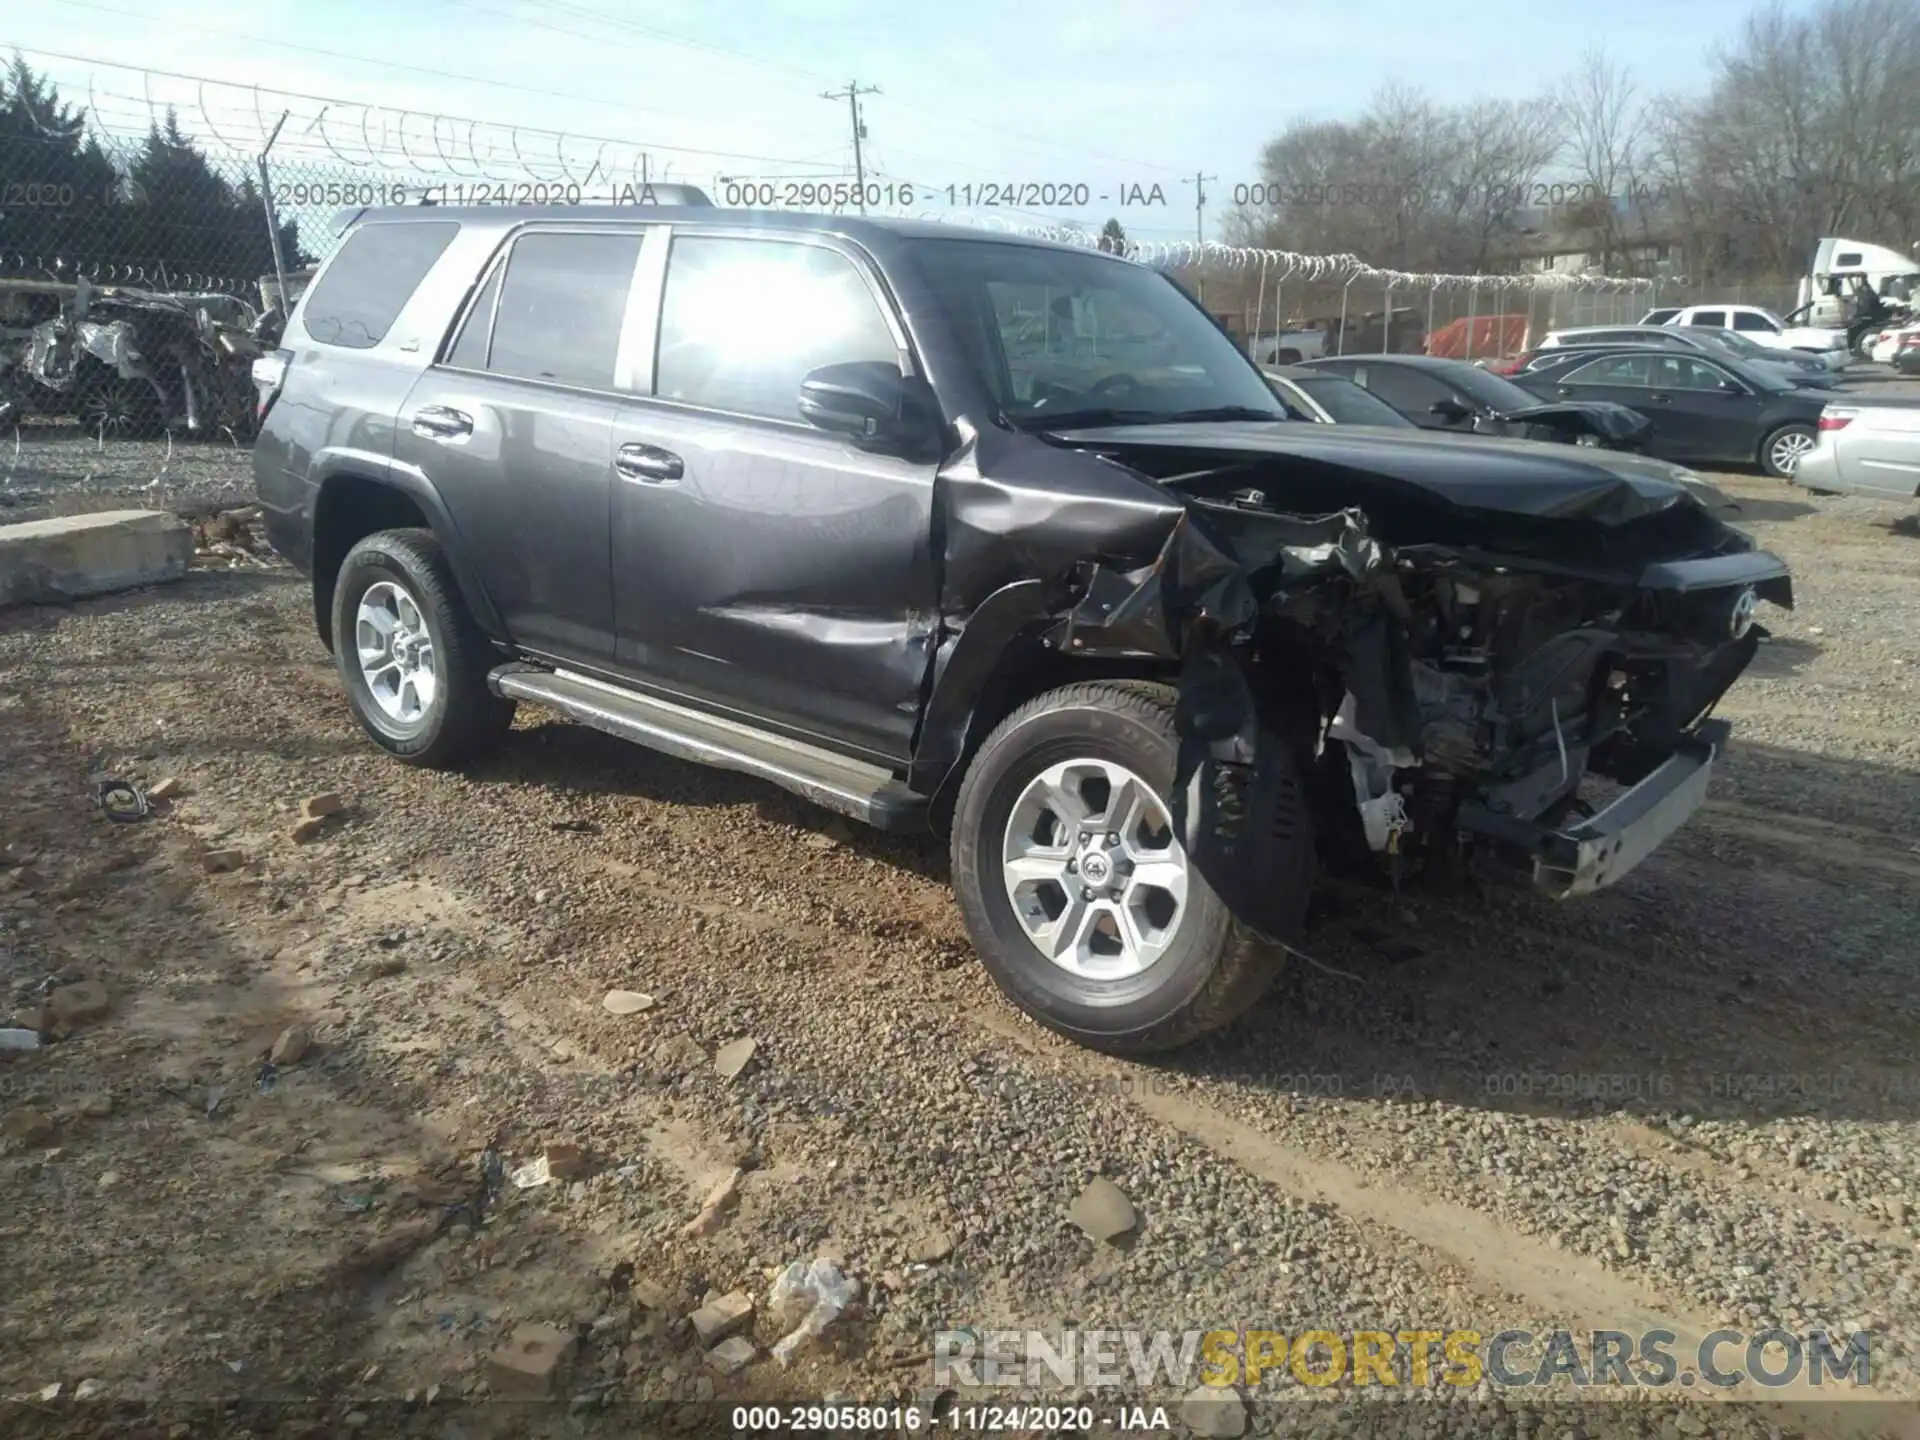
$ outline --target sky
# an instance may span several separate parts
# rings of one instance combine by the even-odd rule
[[[619,0],[394,0],[24,0],[0,16],[0,50],[18,49],[75,103],[92,103],[109,130],[134,131],[171,102],[189,133],[250,154],[283,108],[294,111],[275,154],[352,173],[369,153],[456,173],[589,177],[583,199],[631,182],[644,151],[647,176],[698,183],[717,201],[802,197],[787,181],[851,179],[853,150],[847,101],[822,97],[855,82],[878,92],[861,96],[866,177],[891,213],[1026,225],[1052,220],[1094,225],[1113,215],[1137,239],[1217,238],[1220,216],[1257,176],[1260,147],[1290,120],[1348,117],[1383,83],[1413,84],[1444,102],[1547,94],[1589,45],[1602,45],[1651,94],[1697,92],[1716,46],[1734,39],[1752,0],[1615,0],[1587,7],[1495,0],[1440,7],[1429,0],[1110,0],[1095,4],[1002,0],[930,5],[923,0],[664,0],[624,7]],[[356,103],[330,108],[277,91]],[[1206,211],[1196,214],[1196,176],[1205,177]]]

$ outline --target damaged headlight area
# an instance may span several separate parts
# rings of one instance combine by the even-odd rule
[[[1083,568],[1074,604],[1047,638],[1068,653],[1177,659],[1181,668],[1183,834],[1202,867],[1243,920],[1260,925],[1262,878],[1235,865],[1231,816],[1258,810],[1230,798],[1255,789],[1277,746],[1308,785],[1322,859],[1393,876],[1456,873],[1470,860],[1529,860],[1543,890],[1579,894],[1617,879],[1697,807],[1722,727],[1703,721],[1750,661],[1765,632],[1754,620],[1758,602],[1793,603],[1785,567],[1688,501],[1607,525],[1588,516],[1503,516],[1482,526],[1416,525],[1383,505],[1403,543],[1388,543],[1359,507],[1303,517],[1276,508],[1280,484],[1207,496],[1186,476],[1185,511],[1152,564],[1128,569],[1098,562]],[[1632,805],[1595,808],[1595,780],[1626,787]],[[1462,544],[1410,539],[1419,530],[1461,533]]]

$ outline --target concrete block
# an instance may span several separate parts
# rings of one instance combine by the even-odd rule
[[[489,1357],[486,1372],[489,1389],[494,1395],[538,1398],[552,1395],[555,1373],[572,1348],[573,1337],[555,1327],[539,1324],[520,1324],[506,1342]]]
[[[191,529],[175,515],[154,511],[123,510],[48,519],[0,526],[0,604],[55,603],[178,579],[186,573],[195,549]]]

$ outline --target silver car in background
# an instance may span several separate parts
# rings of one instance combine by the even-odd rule
[[[1816,447],[1801,459],[1793,481],[1809,489],[1878,498],[1910,501],[1920,497],[1920,399],[1864,397],[1827,404],[1820,417]]]

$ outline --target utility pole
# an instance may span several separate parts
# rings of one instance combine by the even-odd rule
[[[1211,176],[1196,171],[1196,175],[1186,182],[1196,184],[1196,240],[1203,252],[1205,243],[1204,228],[1204,209],[1206,197],[1204,187],[1207,180],[1220,178],[1216,175]],[[1204,303],[1204,278],[1196,275],[1196,296]]]
[[[1196,187],[1196,239],[1201,245],[1205,244],[1204,227],[1204,207],[1206,202],[1205,183],[1209,180],[1218,180],[1218,176],[1198,172],[1188,183],[1194,183]]]
[[[865,128],[860,116],[859,99],[860,95],[881,93],[878,86],[861,87],[856,81],[851,81],[844,91],[822,92],[822,98],[837,101],[843,98],[848,102],[854,149],[854,166],[856,174],[856,196],[861,214],[865,214],[862,143],[865,137]]]

